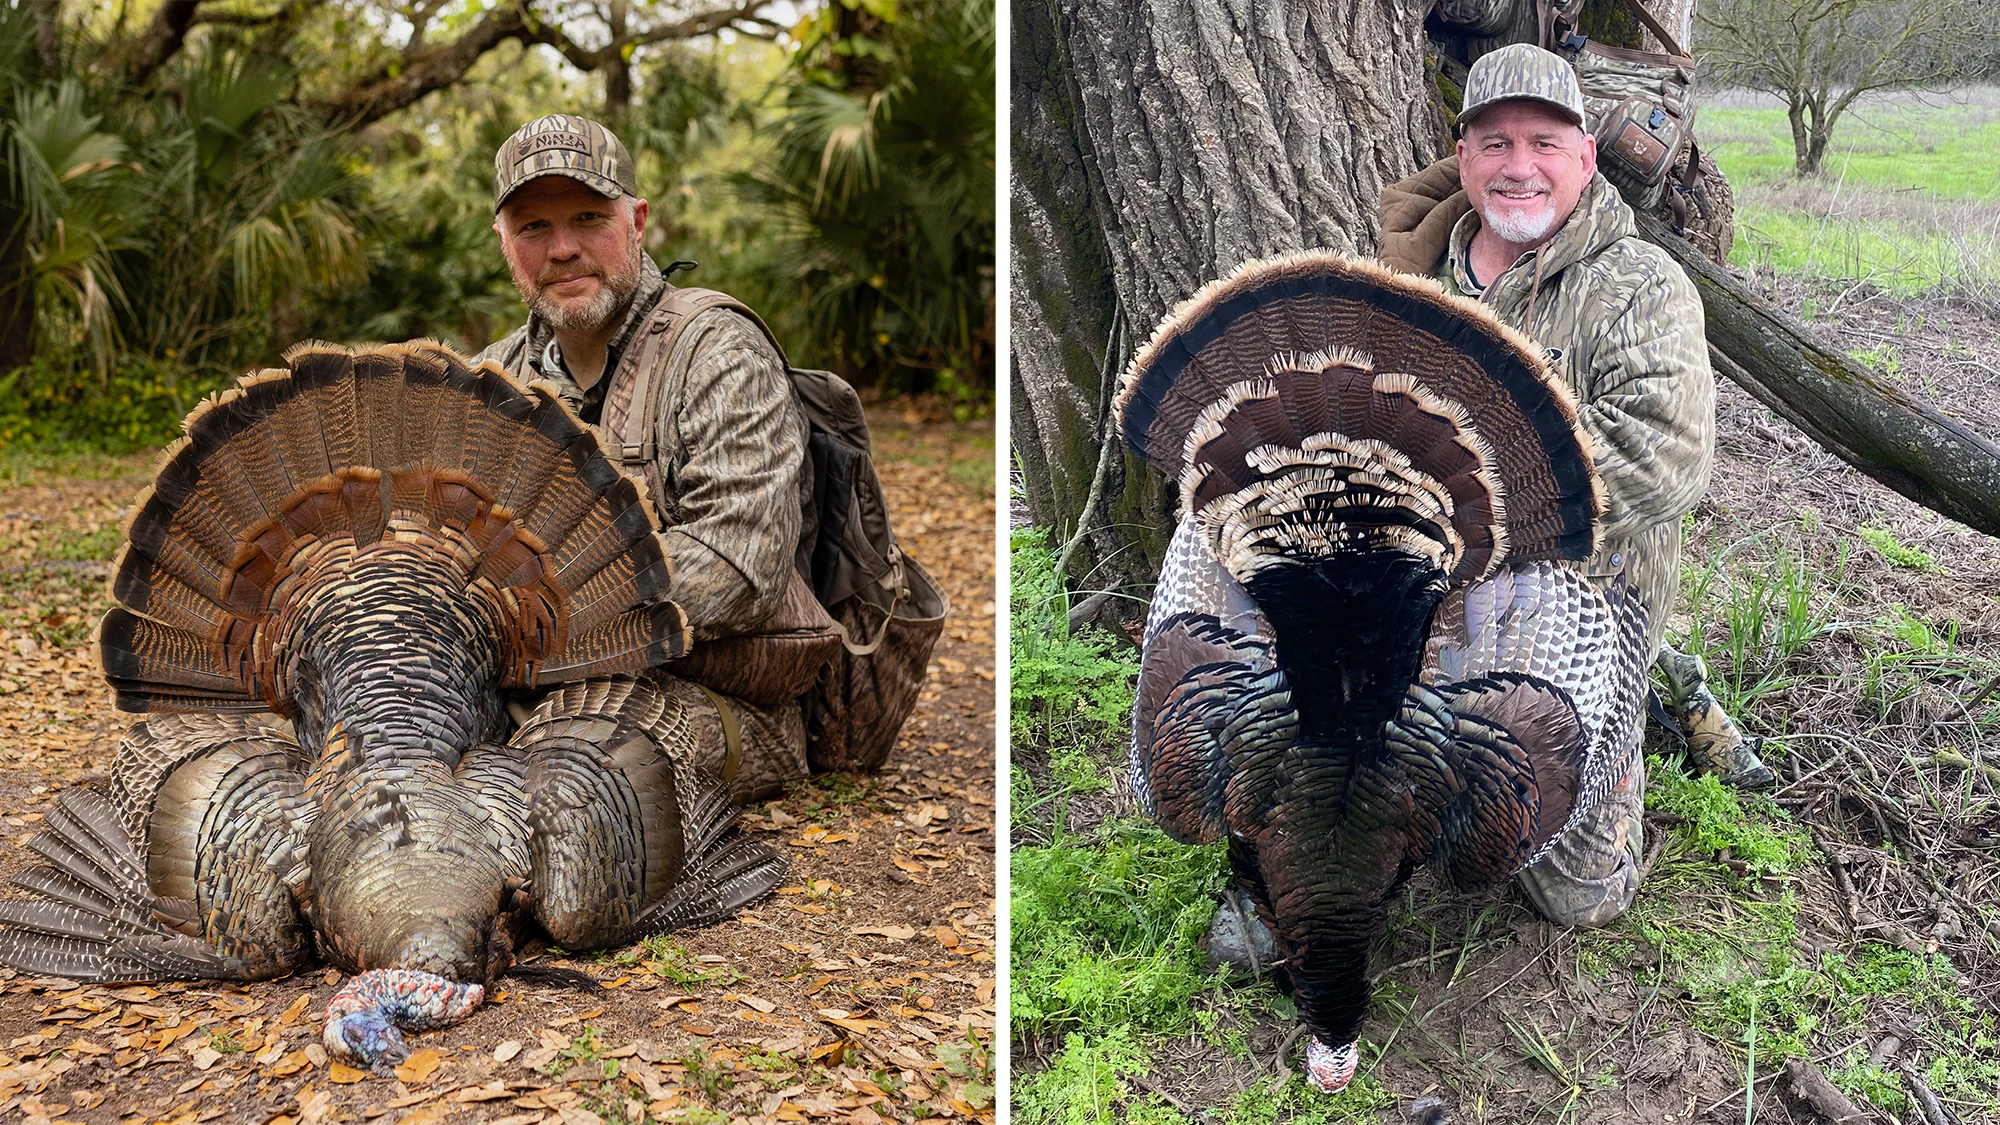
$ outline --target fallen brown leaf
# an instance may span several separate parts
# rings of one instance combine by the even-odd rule
[[[361,1082],[369,1077],[368,1072],[360,1070],[342,1063],[334,1062],[328,1067],[328,1081],[334,1084],[352,1084]]]
[[[304,1013],[311,1002],[312,998],[310,994],[302,994],[292,1003],[278,1019],[278,1027],[288,1027],[297,1022]]]
[[[491,1101],[508,1097],[509,1093],[502,1080],[497,1079],[484,1086],[467,1086],[455,1092],[452,1096],[453,1101],[462,1104]]]
[[[414,1052],[400,1065],[395,1068],[396,1076],[405,1083],[414,1084],[427,1080],[439,1067],[443,1059],[442,1052],[432,1048],[425,1048]]]

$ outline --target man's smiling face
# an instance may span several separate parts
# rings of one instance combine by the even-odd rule
[[[1538,101],[1521,99],[1501,102],[1481,111],[1458,144],[1461,182],[1487,228],[1507,243],[1529,248],[1541,245],[1568,219],[1595,171],[1596,140],[1564,115]]]

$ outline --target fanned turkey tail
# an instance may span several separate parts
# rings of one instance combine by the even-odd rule
[[[285,353],[289,368],[257,372],[196,410],[135,511],[113,581],[114,606],[99,629],[101,660],[123,710],[292,711],[294,689],[282,659],[300,599],[387,542],[449,562],[498,634],[501,687],[522,688],[645,669],[686,653],[690,638],[679,608],[668,599],[669,567],[640,488],[605,458],[589,428],[542,388],[522,388],[492,364],[473,367],[444,345],[421,342],[356,352],[326,344],[301,344]]]
[[[1587,743],[1566,690],[1526,677],[1497,676],[1410,693],[1419,680],[1435,609],[1449,592],[1524,568],[1590,557],[1603,500],[1576,407],[1532,343],[1475,304],[1449,297],[1434,283],[1328,253],[1308,253],[1248,264],[1177,306],[1131,363],[1116,401],[1123,440],[1177,485],[1181,514],[1148,621],[1135,716],[1134,768],[1139,791],[1170,830],[1188,839],[1228,837],[1271,916],[1288,978],[1309,1027],[1334,1046],[1354,1040],[1366,1007],[1366,952],[1389,892],[1425,859],[1465,856],[1496,840],[1524,856],[1569,816]],[[1455,877],[1474,882],[1481,872],[1446,863]]]

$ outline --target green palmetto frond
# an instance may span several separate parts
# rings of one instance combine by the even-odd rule
[[[814,336],[841,350],[856,368],[884,375],[895,368],[951,370],[967,382],[989,377],[994,213],[993,6],[972,2],[902,4],[874,35],[877,89],[842,89],[830,73],[801,67],[786,79],[775,157],[765,171],[736,181],[743,197],[774,216],[785,245],[771,263],[808,295],[807,318]]]
[[[859,95],[817,86],[807,86],[795,91],[787,103],[787,115],[780,143],[795,158],[804,157],[816,166],[811,205],[814,211],[828,205],[845,209],[859,193],[878,188],[882,176],[877,147],[877,126],[891,111],[893,88]]]
[[[16,89],[10,118],[0,123],[0,164],[4,165],[25,226],[31,282],[36,287],[37,305],[66,323],[70,333],[87,347],[100,378],[106,377],[120,340],[117,313],[128,304],[115,269],[114,252],[130,245],[129,222],[115,200],[126,164],[126,144],[117,135],[97,129],[103,116],[88,112],[86,90],[73,79],[45,86]]]

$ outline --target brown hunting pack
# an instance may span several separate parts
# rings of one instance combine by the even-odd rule
[[[766,707],[799,697],[808,733],[807,759],[814,770],[872,770],[885,761],[927,675],[929,659],[951,606],[929,571],[901,549],[891,528],[860,399],[849,384],[830,372],[792,367],[786,370],[810,429],[806,473],[810,494],[790,587],[779,610],[756,632],[704,640],[669,670],[689,680]],[[629,394],[608,398],[602,426],[611,458],[645,481],[657,510],[665,511],[663,481],[658,469],[655,424],[663,375],[670,364],[688,362],[675,351],[689,323],[706,311],[726,308],[758,326],[782,360],[786,351],[757,314],[735,298],[712,289],[668,287],[634,340],[636,381]]]

